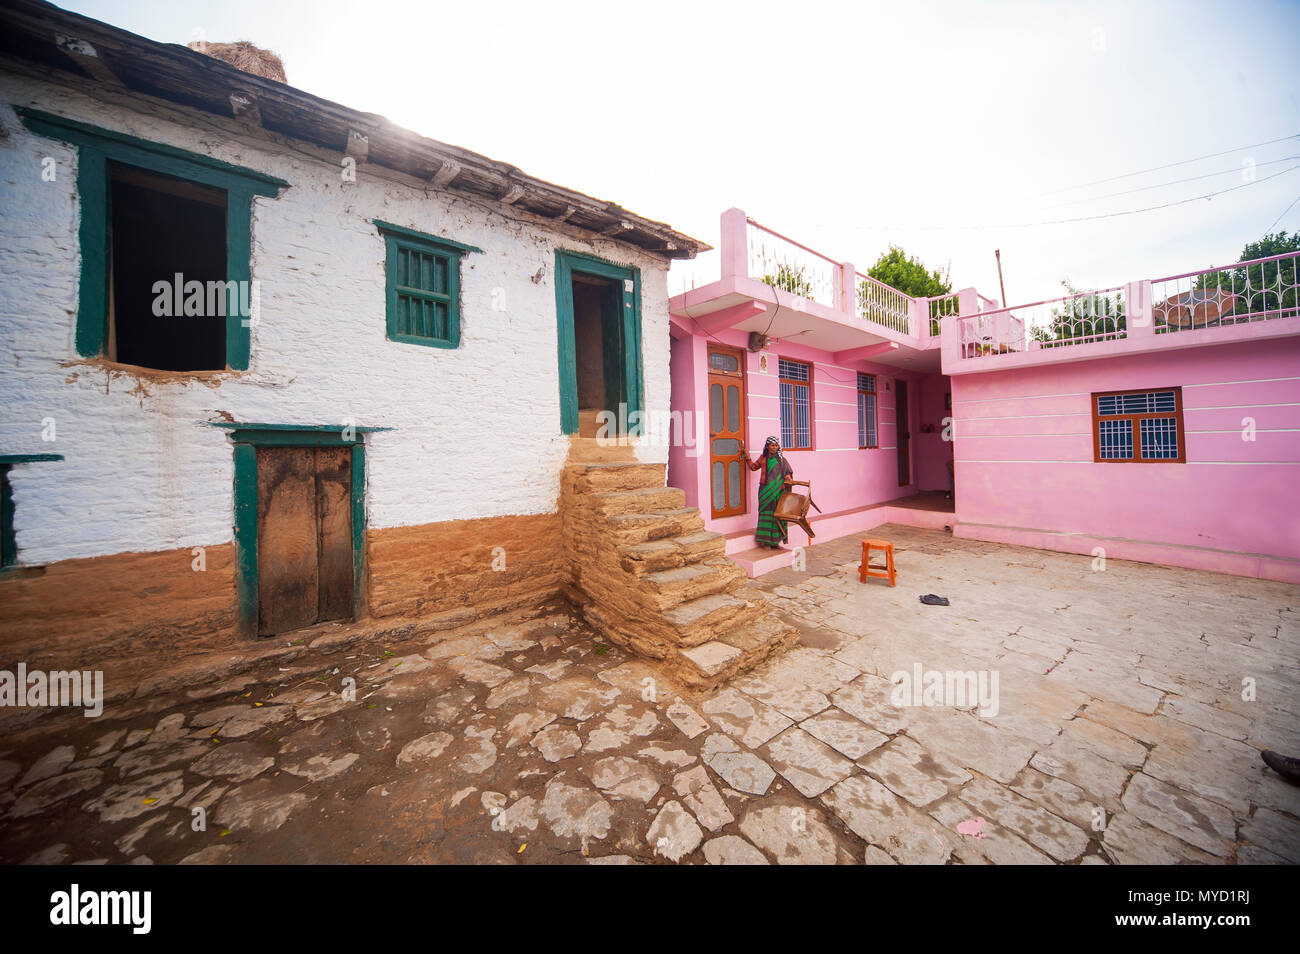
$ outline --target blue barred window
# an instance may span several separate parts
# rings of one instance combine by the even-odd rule
[[[878,447],[876,399],[876,376],[859,372],[857,376],[858,386],[857,403],[859,448],[873,448]]]
[[[811,365],[779,358],[779,389],[782,447],[789,449],[808,449],[812,448],[811,427]]]

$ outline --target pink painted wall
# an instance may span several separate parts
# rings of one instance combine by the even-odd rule
[[[1102,545],[1109,556],[1300,581],[1300,338],[1292,337],[952,376],[956,442],[957,534],[1084,553]],[[1187,464],[1094,463],[1090,394],[1101,391],[1171,387],[1182,386]],[[1242,440],[1243,418],[1255,419],[1255,441]]]
[[[828,352],[787,342],[774,342],[767,353],[769,372],[759,372],[760,355],[746,351],[747,332],[721,331],[714,339],[699,335],[674,340],[671,353],[672,411],[696,411],[701,429],[700,456],[692,458],[683,447],[670,448],[668,484],[685,490],[689,505],[699,506],[709,529],[725,533],[752,530],[756,517],[758,473],[748,473],[745,515],[711,520],[707,444],[707,346],[713,341],[740,349],[745,356],[745,371],[748,450],[757,457],[768,434],[780,434],[777,357],[813,362],[813,451],[787,450],[786,455],[799,480],[812,480],[814,498],[825,514],[847,510],[915,493],[916,485],[898,486],[894,395],[893,382],[900,377],[909,381],[915,439],[921,376],[883,365],[860,361],[850,368],[834,365]],[[859,370],[877,375],[879,449],[858,449],[856,375]],[[914,461],[913,482],[917,472]]]
[[[943,421],[951,412],[945,408],[945,395],[950,390],[949,377],[938,374],[919,375],[917,388],[918,420],[913,432],[913,448],[915,463],[915,477],[919,491],[948,491],[951,485],[946,462],[953,459],[953,442],[943,440]]]

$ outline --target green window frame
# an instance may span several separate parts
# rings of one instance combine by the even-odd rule
[[[18,559],[14,518],[14,505],[10,480],[10,475],[15,465],[38,462],[64,461],[62,454],[0,454],[0,573],[22,569]]]
[[[388,340],[437,348],[454,349],[459,347],[461,334],[460,270],[462,255],[480,249],[389,223],[373,220],[385,242],[386,336]]]
[[[555,270],[561,433],[576,434],[579,430],[579,416],[576,365],[576,348],[572,283],[574,272],[621,282],[623,360],[622,393],[619,397],[628,408],[627,434],[632,435],[642,433],[641,419],[644,414],[644,381],[642,363],[642,285],[640,267],[622,265],[594,255],[557,248]]]
[[[232,293],[226,319],[226,368],[247,371],[251,356],[251,316],[239,314],[238,288],[251,281],[252,203],[255,196],[275,198],[290,184],[282,179],[191,152],[29,108],[14,107],[26,128],[34,133],[77,147],[77,191],[80,214],[79,239],[81,259],[75,344],[78,355],[91,359],[107,354],[110,282],[109,229],[109,162],[115,162],[227,191],[226,280]]]

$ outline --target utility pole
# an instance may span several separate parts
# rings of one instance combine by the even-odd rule
[[[1003,277],[1000,253],[1000,249],[995,249],[995,257],[997,261],[997,266],[998,270],[1000,291],[1002,298],[1001,305],[1003,308],[1008,307],[1008,303],[1003,282]]]

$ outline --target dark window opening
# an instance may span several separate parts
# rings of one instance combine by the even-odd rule
[[[221,370],[226,367],[226,314],[246,304],[251,290],[227,287],[227,192],[113,162],[110,166],[110,285],[108,327],[108,354],[111,361],[165,371]]]
[[[12,494],[9,480],[10,464],[0,465],[0,567],[9,567],[17,565],[17,554],[14,529],[14,512]]]
[[[624,355],[621,307],[621,286],[619,282],[575,273],[573,280],[573,303],[575,358],[580,429],[584,436],[595,436],[586,432],[595,426],[595,415],[603,409],[618,414],[620,402],[626,401],[623,385],[623,369]]]

